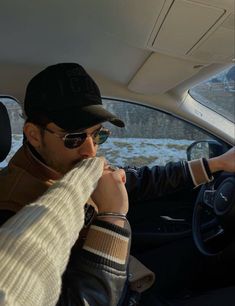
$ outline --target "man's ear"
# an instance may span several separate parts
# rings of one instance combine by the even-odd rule
[[[39,127],[34,124],[30,122],[26,122],[23,129],[24,133],[26,137],[29,142],[33,147],[38,148],[41,146],[42,137],[41,132]]]

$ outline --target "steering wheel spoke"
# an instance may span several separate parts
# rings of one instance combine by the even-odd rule
[[[216,192],[216,190],[205,190],[203,194],[203,203],[210,208],[214,209],[212,208],[214,207],[213,205]]]
[[[195,245],[202,254],[208,256],[214,256],[220,253],[229,242],[231,234],[234,232],[235,227],[234,223],[235,213],[235,175],[222,172],[214,181],[204,185],[201,188],[194,206],[193,218],[192,219],[192,232]]]
[[[208,242],[213,239],[217,237],[222,236],[224,233],[224,228],[223,230],[222,226],[219,225],[217,228],[212,229],[212,231],[207,232],[206,236],[203,235],[203,239],[204,243]]]

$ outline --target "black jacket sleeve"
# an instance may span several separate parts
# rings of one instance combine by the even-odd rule
[[[57,306],[108,306],[123,305],[121,301],[125,299],[125,292],[127,289],[127,266],[129,258],[130,242],[130,228],[125,229],[103,221],[96,221],[92,223],[103,231],[107,231],[112,235],[118,235],[124,239],[129,240],[128,245],[128,253],[125,259],[122,263],[107,253],[108,256],[101,252],[96,252],[85,248],[85,249],[78,245],[75,245],[72,250],[69,262],[63,276],[62,287],[61,294]],[[107,242],[97,241],[99,243],[105,245]],[[114,240],[110,243],[114,244]]]
[[[180,190],[184,188],[193,188],[194,186],[189,170],[187,162],[179,161],[181,162],[172,162],[168,163],[164,166],[155,166],[151,168],[147,167],[148,166],[138,168],[134,167],[128,167],[124,168],[127,177],[126,186],[128,193],[130,202],[145,200],[150,200],[164,195],[168,193],[172,193],[176,191]]]

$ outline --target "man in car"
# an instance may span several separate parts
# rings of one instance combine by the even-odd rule
[[[128,209],[128,199],[125,187],[125,172],[121,169],[113,169],[106,164],[104,174],[90,201],[94,200],[99,213],[93,221],[92,218],[93,211],[90,206],[85,207],[86,215],[85,225],[86,229],[86,242],[80,241],[82,247],[75,246],[66,271],[63,277],[62,291],[58,305],[83,305],[87,303],[91,305],[116,305],[121,299],[122,293],[126,282],[130,243],[130,231],[126,217]],[[23,147],[15,156],[9,166],[1,171],[0,178],[0,203],[1,224],[26,205],[36,201],[54,182],[61,178],[79,162],[95,155],[90,153],[90,149],[93,145],[93,141],[102,142],[107,138],[108,132],[100,127],[99,120],[95,126],[81,116],[82,124],[92,127],[86,129],[86,134],[78,135],[86,137],[80,140],[72,135],[74,142],[69,138],[68,142],[54,136],[48,140],[50,144],[50,150],[45,154],[40,150],[44,145],[44,141],[40,144],[36,144],[38,136],[42,136],[46,127],[42,124],[46,118],[36,110],[28,119],[24,130],[27,140]],[[101,109],[102,119],[115,120],[122,126],[123,122]],[[77,187],[86,190],[89,186],[89,172],[82,180],[84,182]],[[95,84],[84,78],[83,88],[96,90]],[[87,102],[92,101],[92,95],[82,92],[82,96]],[[88,145],[83,150],[79,142],[86,141]],[[81,147],[80,155],[75,152]],[[67,148],[72,145],[77,149]],[[71,185],[71,196],[74,187]],[[78,229],[81,223],[78,219]],[[36,127],[35,132],[30,128]],[[115,199],[111,198],[115,192]],[[69,292],[76,292],[76,296],[72,293]],[[71,265],[73,269],[70,274]],[[76,95],[80,94],[76,91]]]
[[[48,67],[33,78],[28,85],[24,103],[24,110],[27,117],[24,127],[25,139],[23,145],[11,160],[8,166],[1,174],[0,183],[3,187],[0,192],[0,207],[2,214],[17,211],[22,207],[33,201],[39,196],[44,193],[51,184],[72,169],[77,162],[95,156],[99,145],[103,143],[109,136],[109,131],[103,127],[102,123],[108,121],[120,127],[124,126],[123,122],[114,115],[108,112],[103,108],[99,89],[93,80],[80,65],[72,63],[63,63]],[[125,278],[128,253],[127,248],[117,248],[117,244],[114,251],[111,247],[117,234],[123,236],[123,244],[128,234],[125,230],[123,219],[127,210],[122,211],[123,207],[118,208],[115,193],[112,201],[104,194],[104,190],[100,190],[99,196],[108,204],[100,209],[102,205],[97,196],[93,199],[98,210],[98,215],[94,218],[95,212],[90,205],[86,214],[86,225],[92,224],[88,231],[88,235],[84,234],[84,242],[74,246],[68,266],[64,275],[62,294],[58,305],[78,304],[86,300],[89,305],[116,305],[111,302],[109,294],[102,289],[102,281],[107,285],[106,279],[102,280],[98,277],[96,292],[89,289],[92,279],[82,282],[84,273],[90,274],[90,268],[93,268],[93,272],[96,277],[95,266],[104,264],[108,274],[112,274],[113,269],[117,269],[115,274]],[[125,168],[126,176],[126,186],[130,202],[153,199],[161,195],[176,191],[186,187],[191,188],[212,180],[214,172],[221,170],[235,172],[235,150],[233,149],[223,155],[209,160],[204,159],[187,162],[170,163],[163,167],[154,166],[151,170],[147,167],[137,168],[129,167]],[[80,269],[80,262],[87,265],[87,271]],[[161,275],[157,275],[157,282],[161,283]],[[114,291],[110,283],[110,292]],[[145,301],[141,305],[146,302],[148,306],[147,295]],[[80,283],[76,280],[80,277]],[[70,304],[67,299],[71,299]]]

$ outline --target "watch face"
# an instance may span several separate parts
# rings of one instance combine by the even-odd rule
[[[91,205],[87,204],[86,203],[84,207],[85,213],[85,221],[84,226],[86,227],[90,225],[95,215],[95,208]]]

